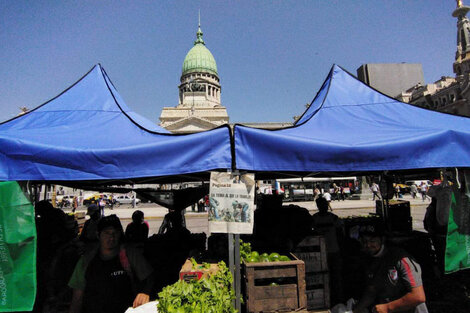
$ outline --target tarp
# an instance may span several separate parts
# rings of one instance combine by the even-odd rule
[[[0,312],[8,312],[31,311],[35,302],[36,290],[36,230],[34,222],[34,210],[33,206],[29,200],[24,194],[17,182],[0,182]]]
[[[293,127],[275,130],[256,129],[240,125],[234,126],[235,154],[235,169],[262,172],[300,172],[304,173],[341,172],[364,172],[451,167],[470,167],[470,118],[436,112],[397,101],[369,87],[335,64],[324,83],[309,107]]]
[[[174,135],[130,110],[116,90],[101,65],[97,65],[77,82],[58,96],[23,115],[0,124],[0,180],[6,181],[10,180],[87,181],[124,179],[128,182],[134,182],[133,178],[145,178],[203,172],[213,170],[231,168],[230,130],[227,125],[209,131],[184,135]]]

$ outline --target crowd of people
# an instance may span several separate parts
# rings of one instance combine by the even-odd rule
[[[123,312],[129,307],[136,307],[154,299],[163,287],[176,281],[182,264],[190,255],[190,232],[186,228],[183,210],[170,210],[156,233],[149,236],[150,229],[142,211],[137,210],[132,213],[132,220],[124,231],[120,219],[115,215],[104,216],[97,204],[90,204],[87,209],[88,218],[79,234],[76,219],[44,200],[36,204],[36,219],[38,238],[38,291],[34,312]],[[308,235],[322,235],[325,239],[328,267],[330,278],[330,297],[332,306],[346,301],[351,295],[346,287],[344,253],[344,244],[351,246],[352,233],[347,233],[344,223],[332,210],[330,193],[315,187],[315,201],[319,212],[311,215],[307,209],[294,205],[283,206],[281,195],[263,195],[257,199],[257,208],[254,213],[254,232],[249,239],[256,251],[275,251],[285,254],[292,251]],[[426,312],[424,291],[422,285],[420,266],[412,257],[402,250],[387,245],[383,225],[375,224],[360,228],[356,233],[357,251],[365,265],[363,293],[358,297],[354,312]],[[207,244],[211,250],[206,259],[215,261],[227,259],[227,238],[221,234],[211,236]]]
[[[422,201],[431,200],[428,194],[428,191],[430,187],[427,183],[423,181],[417,185],[416,183],[412,183],[409,187],[409,192],[414,200],[421,194]],[[380,187],[375,181],[370,185],[370,189],[373,195],[372,201],[381,200],[380,192]],[[395,198],[398,199],[403,198],[403,194],[407,191],[400,186],[400,184],[394,183],[393,188]]]
[[[328,190],[324,189],[319,185],[315,186],[313,193],[314,193],[314,200],[321,196],[326,199],[329,202],[336,200],[337,201],[345,201],[348,197],[343,186],[339,186],[335,183],[333,183],[331,188]],[[329,192],[331,191],[332,193]]]
[[[168,274],[157,272],[152,255],[146,251],[146,244],[150,241],[148,224],[144,218],[144,213],[138,209],[132,213],[132,221],[124,230],[120,220],[115,214],[104,216],[97,204],[89,204],[86,213],[89,217],[84,224],[81,233],[73,215],[66,214],[62,209],[53,207],[49,201],[40,201],[35,205],[35,210],[38,239],[37,270],[37,295],[33,312],[60,312],[115,313],[124,312],[130,307],[136,307],[155,299],[163,285],[160,278]],[[177,241],[191,242],[188,238],[190,233],[183,224],[181,214],[177,212],[168,215],[164,233],[158,236],[159,242],[167,242],[167,250],[157,252],[171,258],[172,253],[168,249],[176,250],[185,245]],[[173,272],[172,282],[165,281],[166,285],[176,281],[174,273],[179,273],[178,264]],[[189,249],[179,258],[180,266],[188,256]]]

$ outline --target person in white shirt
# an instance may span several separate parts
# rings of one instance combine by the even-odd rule
[[[332,211],[331,204],[330,205],[331,201],[331,194],[327,191],[326,190],[323,194],[323,198],[328,202],[328,206],[331,211]]]
[[[375,201],[375,197],[377,197],[378,200],[381,200],[381,198],[379,194],[379,188],[378,184],[374,183],[373,183],[370,189],[371,189],[371,190],[373,194],[373,199],[371,200]]]
[[[426,183],[424,182],[422,182],[420,186],[420,194],[421,192],[423,202],[427,199],[425,198],[429,198],[429,196],[427,196],[428,187]]]

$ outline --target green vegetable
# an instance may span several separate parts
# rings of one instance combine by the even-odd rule
[[[240,263],[243,263],[243,261],[248,262],[249,258],[250,259],[252,251],[251,250],[251,244],[249,243],[244,243],[241,239],[240,242]]]
[[[192,258],[190,260],[192,264],[192,268],[195,269],[197,269],[198,265],[198,263],[194,260],[196,259]]]
[[[259,259],[259,262],[270,262],[272,261],[268,258],[270,257],[265,257],[261,256]]]
[[[269,260],[273,262],[278,261],[279,261],[280,255],[277,253],[274,252],[269,255]]]
[[[229,270],[224,262],[218,262],[219,270],[215,275],[212,275],[205,279],[197,280],[192,280],[188,282],[181,280],[172,285],[165,287],[158,295],[159,297],[157,307],[159,313],[236,313],[237,311],[233,308],[232,301],[236,297],[232,288],[233,279]]]
[[[278,253],[274,252],[270,254],[266,253],[259,254],[259,252],[251,250],[251,243],[246,243],[240,240],[240,262],[242,263],[265,262],[288,261],[292,260],[288,256],[282,255],[282,256]]]

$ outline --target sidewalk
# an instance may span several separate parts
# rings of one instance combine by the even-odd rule
[[[145,215],[145,219],[159,218],[163,219],[164,215],[168,213],[168,209],[159,205],[151,203],[152,204],[145,203],[139,205],[134,208],[127,206],[123,205],[118,208],[111,209],[107,208],[104,209],[104,215],[107,216],[112,214],[116,214],[120,219],[131,219],[133,212],[137,210],[141,210]],[[86,212],[88,207],[82,206],[75,211],[80,212]],[[72,211],[69,207],[63,210],[68,213]]]
[[[169,212],[168,209],[157,204],[153,203],[142,203],[134,208],[131,206],[121,205],[120,207],[112,209],[106,208],[104,210],[104,215],[107,216],[112,214],[116,214],[120,219],[131,219],[133,212],[137,210],[141,210],[144,214],[146,219],[161,219]],[[190,206],[185,213],[186,217],[194,215],[197,216],[201,216],[208,213],[205,212],[201,213],[196,212],[192,212]],[[87,209],[85,206],[82,206],[77,209],[77,212],[85,212],[86,214]],[[71,208],[65,208],[63,212],[71,212]]]

